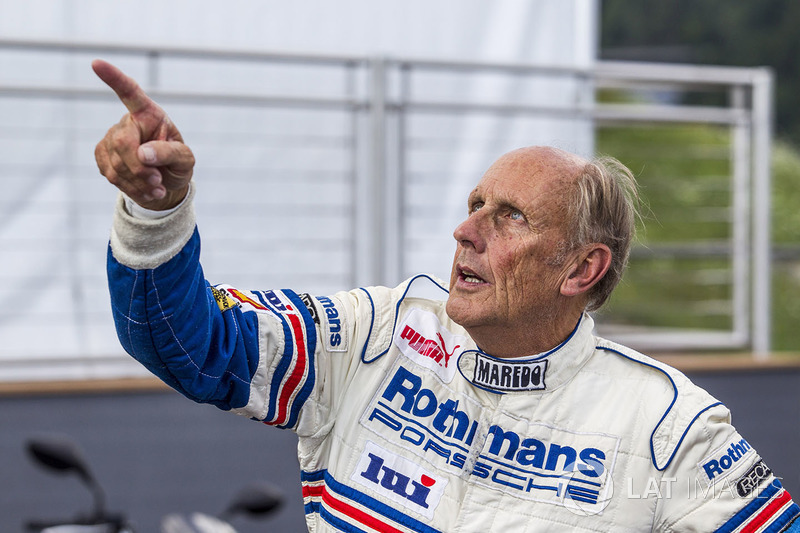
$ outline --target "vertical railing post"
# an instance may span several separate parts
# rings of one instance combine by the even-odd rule
[[[753,352],[757,359],[768,359],[771,344],[771,226],[770,222],[771,208],[771,149],[773,76],[769,69],[761,69],[754,75],[753,84],[753,176],[753,276]]]
[[[382,58],[373,58],[371,62],[370,83],[370,131],[371,135],[370,150],[370,168],[368,180],[368,191],[369,205],[368,209],[369,229],[368,241],[369,265],[366,273],[370,284],[384,283],[385,261],[385,240],[386,228],[384,212],[385,207],[386,151],[386,61]]]
[[[750,297],[751,279],[750,274],[751,240],[750,231],[751,209],[750,192],[752,185],[752,162],[751,153],[753,129],[751,120],[742,118],[733,125],[731,134],[732,138],[730,158],[732,165],[732,233],[731,238],[732,252],[732,275],[731,284],[732,290],[733,322],[732,326],[735,342],[743,344],[753,343]],[[746,91],[744,86],[739,85],[730,90],[731,107],[746,112]]]

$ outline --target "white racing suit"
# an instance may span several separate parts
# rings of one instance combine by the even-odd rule
[[[499,360],[479,350],[464,329],[450,320],[445,311],[446,289],[428,276],[418,276],[393,289],[375,286],[318,298],[285,290],[254,291],[207,284],[199,263],[199,238],[190,201],[163,220],[139,220],[127,214],[120,199],[112,232],[108,269],[113,311],[120,340],[127,351],[166,383],[195,401],[206,402],[296,433],[307,524],[310,531],[387,532],[696,531],[711,532],[798,531],[800,510],[750,444],[730,424],[729,410],[679,372],[631,350],[594,336],[592,318],[584,315],[569,338],[549,353]]]

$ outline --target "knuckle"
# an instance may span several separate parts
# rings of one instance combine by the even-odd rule
[[[126,170],[126,166],[124,162],[117,152],[112,152],[110,157],[109,164],[114,171],[118,173],[122,173]]]
[[[122,128],[115,126],[108,133],[107,137],[111,146],[115,147],[119,147],[124,145],[128,140],[128,136],[126,131]]]

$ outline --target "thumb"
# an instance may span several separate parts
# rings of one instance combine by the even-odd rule
[[[173,178],[187,181],[191,178],[195,161],[194,155],[189,147],[182,142],[178,141],[161,140],[147,142],[141,145],[138,149],[137,154],[141,162],[145,165],[151,167],[155,167],[162,171],[162,174],[168,174]]]

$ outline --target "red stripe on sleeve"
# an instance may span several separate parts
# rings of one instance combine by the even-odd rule
[[[753,533],[760,527],[766,523],[783,507],[789,502],[791,501],[791,496],[786,490],[782,490],[776,498],[775,498],[767,505],[742,529],[740,533]]]
[[[346,503],[336,499],[324,488],[322,496],[323,502],[332,508],[344,514],[365,525],[383,533],[403,533],[401,530],[397,529],[358,509]]]
[[[307,358],[303,329],[298,316],[293,314],[288,314],[287,316],[291,324],[297,349],[297,355],[296,362],[291,374],[284,384],[278,403],[279,410],[275,420],[269,425],[277,425],[285,423],[286,419],[289,401],[293,393],[301,382],[306,370]]]
[[[322,495],[324,489],[324,485],[307,485],[302,487],[302,495],[304,498],[309,497],[318,497]]]

